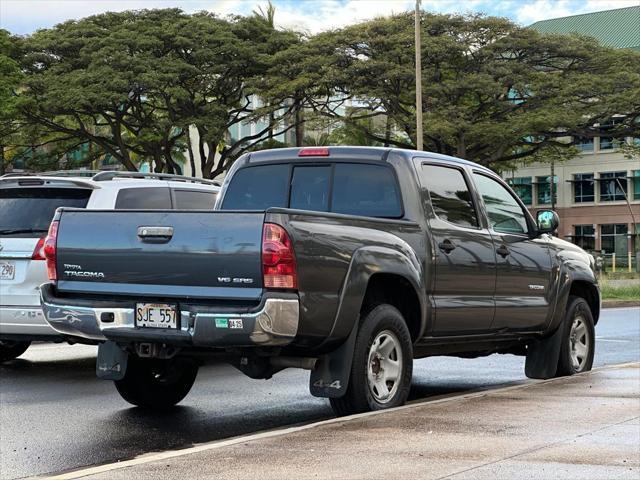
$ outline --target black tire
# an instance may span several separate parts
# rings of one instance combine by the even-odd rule
[[[591,310],[587,302],[583,298],[572,296],[569,299],[563,324],[560,328],[563,328],[562,340],[557,372],[555,377],[568,376],[591,370],[593,363],[595,348],[595,331],[593,317]],[[586,341],[586,347],[581,358],[579,354],[580,348],[576,348],[575,345],[583,345]],[[574,329],[573,327],[575,322],[582,323],[585,327]]]
[[[350,376],[344,397],[330,399],[331,406],[336,415],[341,416],[368,411],[385,409],[403,405],[408,397],[411,384],[413,361],[412,343],[410,334],[402,314],[394,306],[383,304],[375,307],[365,315],[359,327],[355,344],[353,361]],[[376,339],[380,340],[379,346],[383,346],[390,338],[395,349],[389,354],[389,359],[398,363],[400,367],[400,371],[395,382],[387,382],[383,365],[380,360],[375,358],[370,362],[371,347]],[[370,367],[374,373],[376,360],[378,371],[375,378],[382,377],[382,382],[378,382],[382,387],[388,389],[389,397],[382,402],[379,398],[384,392],[377,392],[375,384],[370,386],[368,374]]]
[[[117,390],[124,400],[139,407],[150,409],[168,409],[180,402],[189,392],[193,385],[198,371],[198,365],[192,360],[179,358],[170,360],[142,359],[136,356],[130,355],[126,372],[124,378],[114,382]]]
[[[18,341],[0,340],[0,363],[15,359],[24,353],[30,346],[31,342],[27,341]]]

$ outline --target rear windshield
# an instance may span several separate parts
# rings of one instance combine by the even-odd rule
[[[91,189],[75,188],[30,188],[23,187],[19,188],[0,188],[0,235],[25,235],[34,234],[39,235],[47,231],[55,211],[59,207],[73,207],[82,208],[86,206],[91,193]]]
[[[315,211],[322,211],[372,217],[397,218],[402,216],[400,193],[395,175],[390,167],[383,165],[344,163],[337,163],[333,165],[294,165],[284,164],[249,167],[238,170],[231,179],[224,197],[221,210],[265,210],[271,207],[287,207]]]

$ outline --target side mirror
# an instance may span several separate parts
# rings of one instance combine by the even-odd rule
[[[559,223],[559,216],[555,211],[551,210],[539,210],[537,214],[536,220],[538,233],[551,233],[557,230]]]

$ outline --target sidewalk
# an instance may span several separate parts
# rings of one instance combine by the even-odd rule
[[[390,412],[360,415],[348,420],[334,419],[312,426],[299,427],[195,447],[184,452],[168,452],[105,467],[102,473],[92,474],[96,469],[76,472],[65,478],[120,479],[138,478],[153,479],[321,479],[421,478],[482,479],[569,479],[604,478],[611,479],[640,479],[640,363],[603,368],[584,375],[534,383],[407,406]]]

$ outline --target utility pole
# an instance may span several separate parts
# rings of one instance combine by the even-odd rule
[[[416,149],[420,151],[423,150],[422,101],[421,59],[421,33],[420,10],[420,6],[421,0],[416,0],[415,9],[415,60],[416,70],[415,74],[416,86]]]

